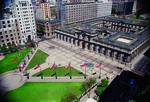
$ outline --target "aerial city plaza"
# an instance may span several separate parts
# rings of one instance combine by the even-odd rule
[[[150,96],[150,68],[150,48],[150,15],[147,7],[147,0],[144,2],[140,0],[2,0],[0,6],[1,6],[0,27],[0,98],[1,102],[150,102],[149,94]]]

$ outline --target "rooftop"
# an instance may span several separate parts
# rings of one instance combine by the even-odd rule
[[[39,22],[43,23],[48,22],[46,20],[42,19],[37,19],[37,22]],[[49,20],[50,24],[51,23],[61,22],[61,20],[56,20],[58,19],[54,20]]]
[[[69,26],[65,28],[59,29],[57,29],[71,34],[75,34],[75,32],[81,32],[88,36],[90,36],[95,37],[92,39],[96,42],[99,42],[103,44],[109,45],[130,51],[137,47],[137,46],[148,38],[150,37],[150,28],[146,28],[146,29],[137,34],[131,33],[129,33],[118,31],[111,29],[99,27],[93,26],[95,24],[99,22],[102,22],[103,19],[98,19],[93,21],[87,22],[83,23],[85,24],[81,24],[74,26]],[[122,21],[126,23],[133,23],[131,24],[136,23],[132,20],[127,20],[111,18],[106,18],[106,20],[111,20],[111,21],[115,20],[115,22],[120,22]],[[101,38],[97,37],[98,33],[99,32],[107,32],[107,36],[103,38]]]

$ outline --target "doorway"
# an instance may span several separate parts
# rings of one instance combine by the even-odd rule
[[[82,49],[85,49],[85,42],[82,42]]]

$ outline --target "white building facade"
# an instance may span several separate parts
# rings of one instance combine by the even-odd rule
[[[17,45],[22,43],[22,37],[20,33],[20,30],[18,26],[18,19],[16,18],[8,18],[10,19],[6,19],[0,20],[0,47],[2,47],[4,45],[12,44],[16,44]]]
[[[95,0],[62,0],[62,4],[60,6],[60,12],[63,12],[61,13],[60,13],[62,24],[63,22],[62,26],[63,26],[68,23],[69,24],[77,23],[78,22],[85,21],[90,19],[94,19],[98,17],[103,17],[112,15],[111,14],[112,2],[107,0],[103,0],[95,2]],[[61,0],[60,1],[61,3]]]
[[[27,42],[28,37],[29,38],[34,40],[35,39],[37,35],[36,33],[36,29],[35,18],[33,8],[31,1],[32,0],[13,0],[12,4],[13,6],[13,11],[15,16],[18,20],[19,21],[18,25],[21,33],[22,39],[22,43],[23,45],[26,41]]]
[[[97,5],[97,17],[102,17],[111,15],[112,2],[106,2],[108,1],[103,2],[99,2],[98,0]]]
[[[66,4],[65,9],[66,7],[66,22],[68,23],[72,23],[81,21],[89,19],[96,18],[97,16],[97,10],[96,3],[83,3],[79,4],[73,4],[75,5],[70,4]]]

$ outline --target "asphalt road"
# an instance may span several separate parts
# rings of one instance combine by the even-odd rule
[[[147,64],[150,62],[150,59],[143,55],[140,60],[135,63],[137,64],[135,64],[133,69],[139,71],[143,73],[145,73],[148,68]]]

